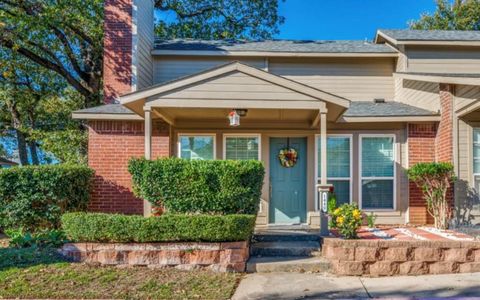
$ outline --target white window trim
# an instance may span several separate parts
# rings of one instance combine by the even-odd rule
[[[329,137],[345,137],[349,138],[350,144],[350,167],[349,174],[350,172],[350,177],[327,178],[327,180],[333,181],[337,180],[340,181],[344,181],[349,180],[349,203],[352,204],[353,200],[353,134],[327,134],[327,144]],[[321,176],[318,175],[318,151],[319,143],[318,141],[322,134],[315,134],[315,161],[314,170],[315,174],[314,179],[315,177],[315,182],[314,186],[316,186],[319,180],[321,180]],[[315,210],[317,211],[319,210],[318,205],[318,193],[315,189]],[[327,155],[327,166],[328,164],[328,153]]]
[[[358,144],[359,142],[358,159],[359,157],[358,181],[359,205],[360,209],[368,212],[373,211],[395,211],[397,206],[397,166],[396,168],[398,158],[397,157],[397,153],[396,134],[359,134]],[[364,137],[388,137],[393,138],[393,173],[393,177],[362,177],[362,141]],[[363,208],[362,197],[362,180],[370,180],[374,180],[393,180],[393,208],[389,208],[381,209],[383,208],[365,209]]]
[[[177,137],[177,157],[180,158],[181,158],[181,147],[180,138],[183,137],[201,137],[208,136],[213,137],[213,160],[215,160],[217,159],[216,150],[216,134],[214,133],[179,133]]]
[[[475,158],[479,158],[474,156],[475,151],[474,151],[476,144],[479,146],[480,146],[480,140],[479,142],[475,142],[474,139],[474,135],[476,130],[480,131],[480,127],[472,127],[472,131],[471,139],[472,145],[471,152],[472,150],[471,161],[472,165],[471,169],[473,178],[472,177],[471,185],[475,190],[476,186],[476,182],[475,178],[480,176],[480,173],[475,173]],[[477,191],[478,194],[480,191]]]
[[[261,134],[251,133],[230,133],[226,134],[223,134],[223,145],[222,150],[223,154],[222,157],[225,161],[226,157],[226,141],[227,137],[246,137],[257,138],[258,140],[258,161],[261,161],[261,148],[262,150],[261,143]]]

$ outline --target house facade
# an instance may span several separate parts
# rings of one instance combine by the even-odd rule
[[[464,225],[480,223],[478,192],[480,184],[480,32],[390,30],[378,30],[373,41],[232,41],[154,40],[153,2],[134,0],[105,0],[104,105],[74,112],[73,118],[86,120],[89,130],[88,160],[96,175],[90,210],[149,215],[152,207],[133,196],[127,166],[129,158],[144,156],[149,159],[172,156],[188,159],[259,159],[265,164],[266,172],[257,224],[298,224],[319,225],[318,187],[333,186],[339,203],[357,203],[364,211],[374,211],[380,224],[431,223],[420,190],[406,177],[406,170],[415,163],[436,161],[453,162],[458,179],[449,195],[456,207],[456,220]],[[286,156],[297,158],[292,167],[281,162]],[[239,123],[230,124],[231,113],[239,117]]]

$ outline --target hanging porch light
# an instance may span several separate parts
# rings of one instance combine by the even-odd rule
[[[230,124],[229,125],[233,127],[236,127],[240,125],[240,116],[235,109],[231,111],[228,116]]]

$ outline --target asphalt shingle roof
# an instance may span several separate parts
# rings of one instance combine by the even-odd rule
[[[74,113],[95,114],[134,114],[134,112],[124,106],[120,104],[105,104],[107,105],[102,105],[94,107],[74,111]]]
[[[393,30],[379,29],[378,31],[396,40],[401,41],[480,41],[480,31],[470,31],[448,30]]]
[[[405,116],[435,116],[439,113],[427,110],[409,105],[399,102],[392,102],[378,103],[367,101],[353,101],[350,105],[349,109],[345,112],[343,116],[348,117],[372,117]]]
[[[396,51],[386,45],[363,41],[305,40],[275,40],[253,41],[230,40],[214,41],[199,40],[179,39],[174,40],[156,40],[155,47],[156,50],[162,50],[218,51],[226,51],[230,52],[241,51],[274,52],[327,53],[396,53]]]
[[[344,114],[345,117],[376,117],[384,116],[382,117],[395,116],[434,116],[439,113],[430,111],[398,102],[394,102],[376,103],[368,101],[352,101],[348,110]],[[134,114],[132,111],[120,104],[106,104],[108,105],[103,105],[86,109],[75,111],[75,113],[96,114]]]

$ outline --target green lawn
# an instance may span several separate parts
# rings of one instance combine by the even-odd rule
[[[48,250],[20,249],[0,248],[0,298],[78,298],[153,299],[226,299],[230,298],[241,278],[241,274],[223,273],[216,273],[203,270],[183,271],[171,268],[161,269],[150,269],[145,267],[125,268],[91,266],[66,262],[61,259],[54,251]]]

